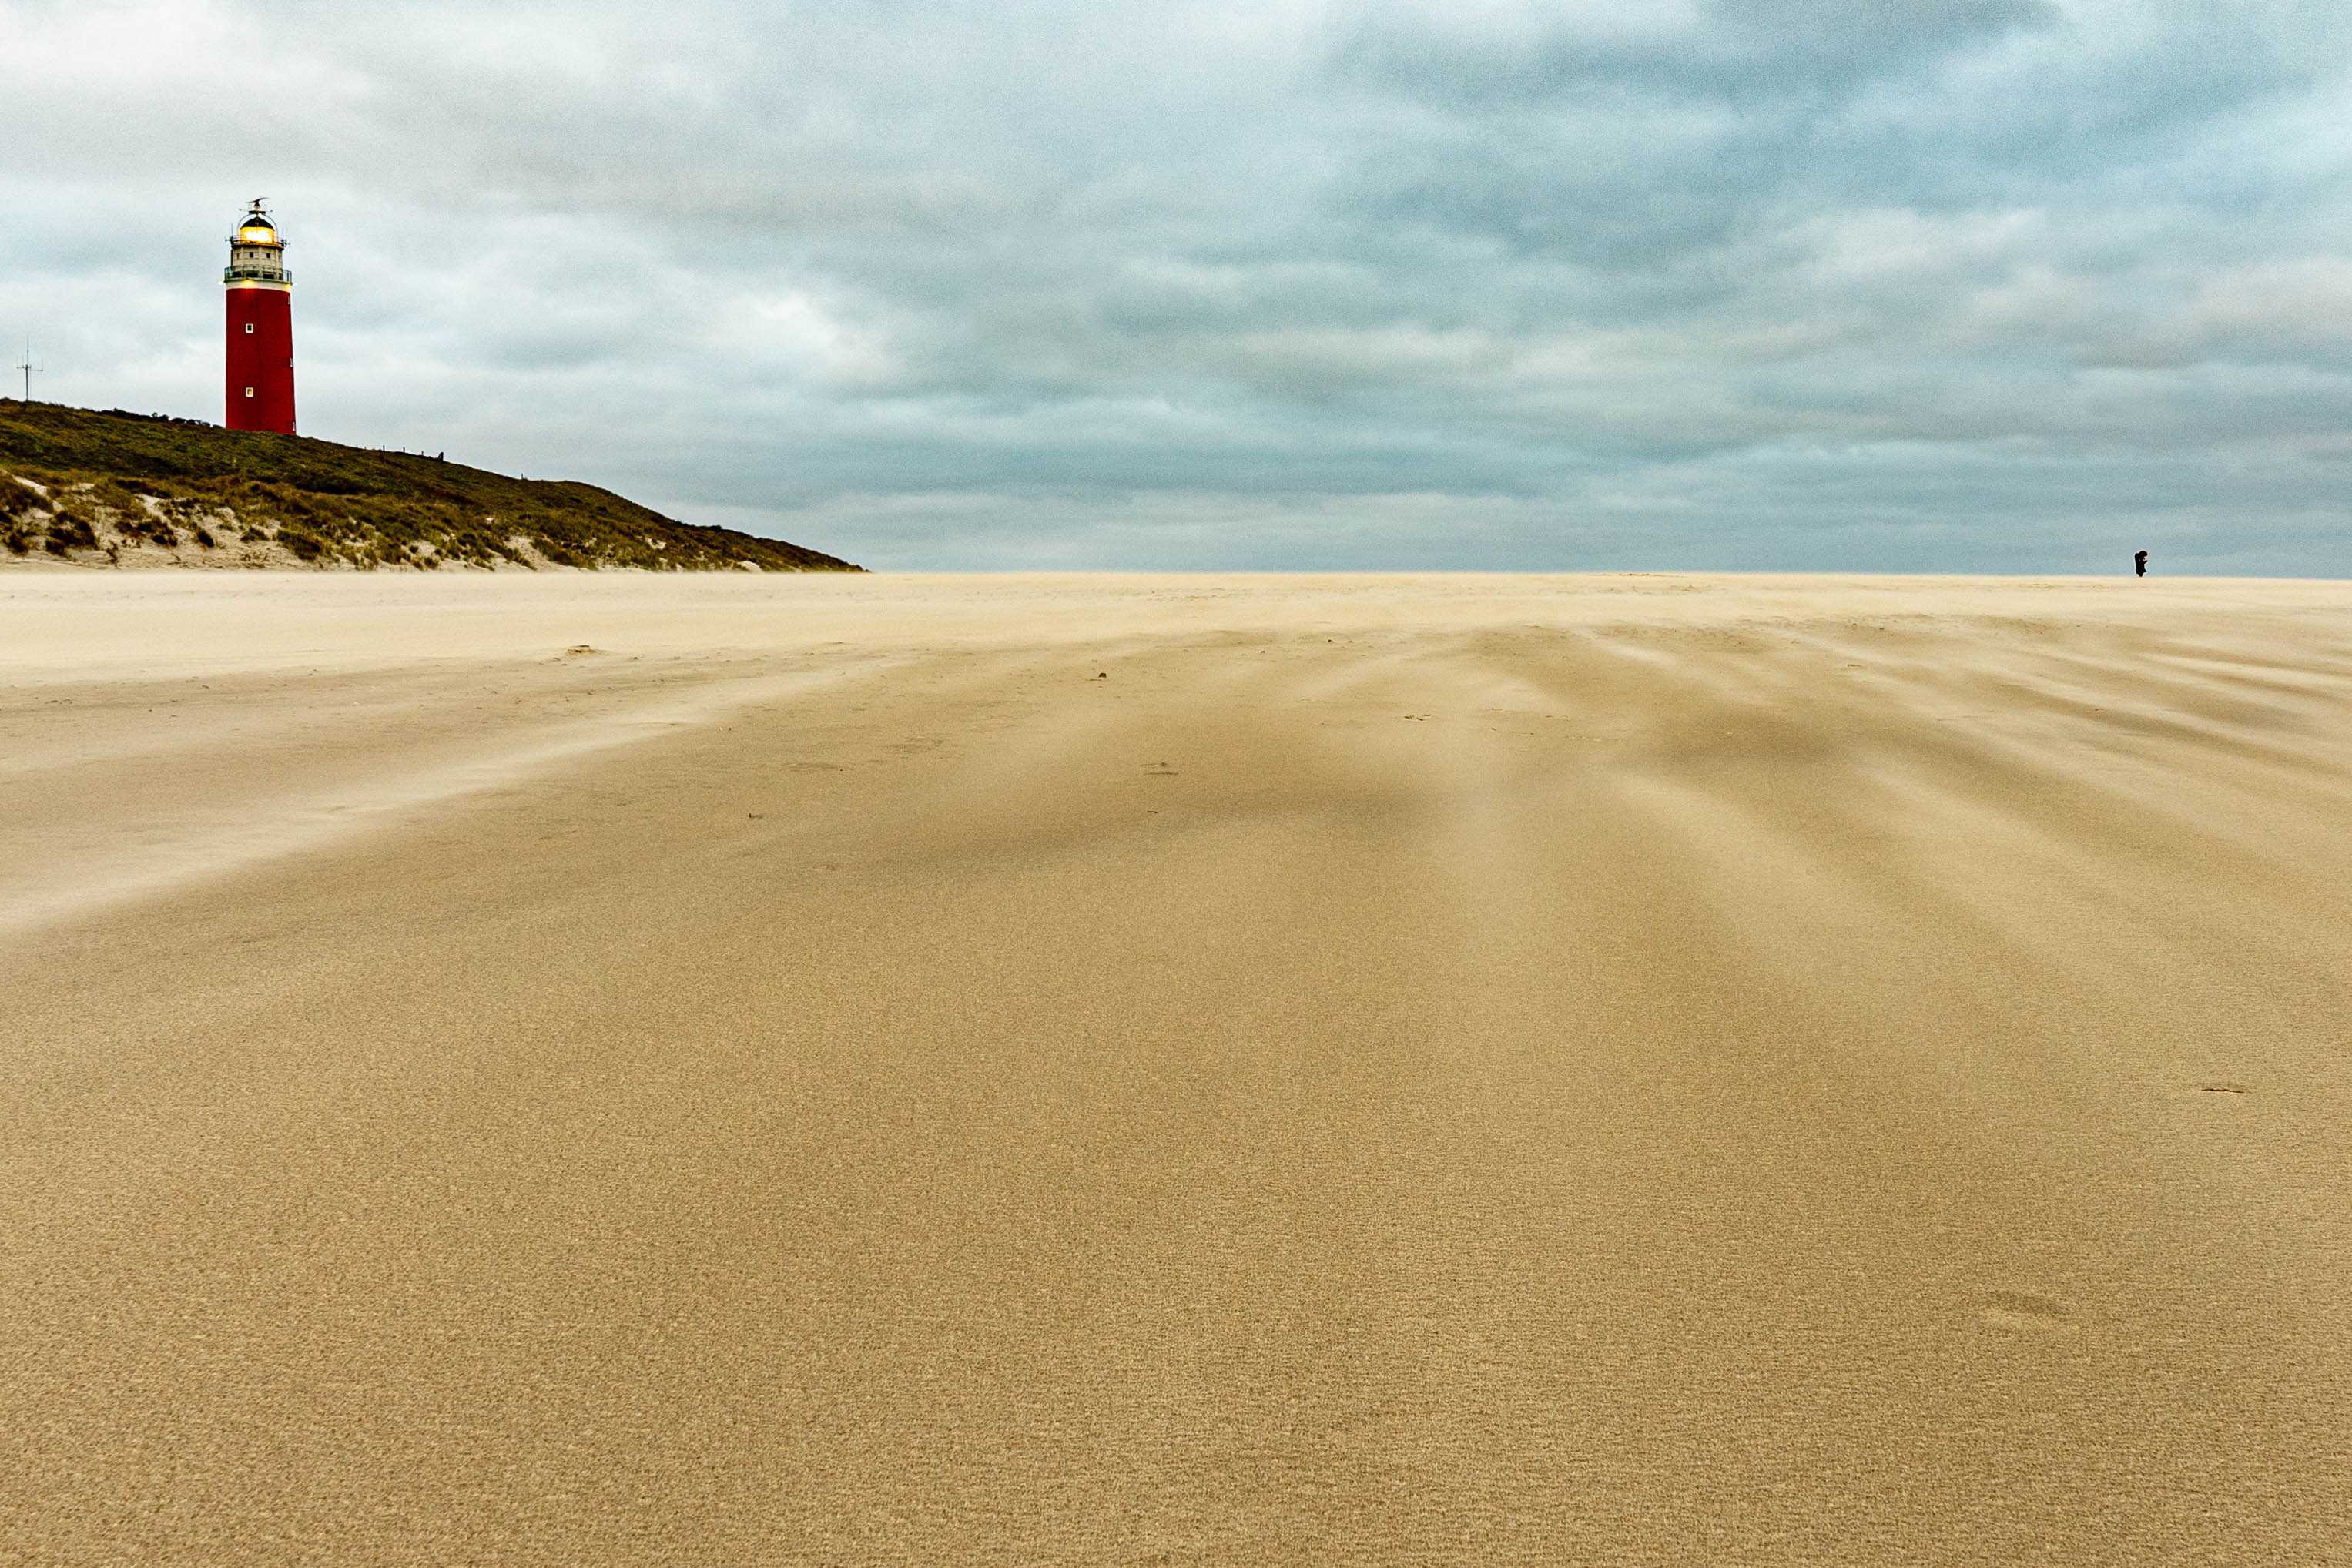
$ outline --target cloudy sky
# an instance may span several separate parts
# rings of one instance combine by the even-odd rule
[[[593,479],[682,517],[784,536],[885,568],[1788,568],[2112,572],[2143,546],[2161,571],[2352,575],[2352,10],[2336,0],[878,0],[321,5],[287,0],[0,1],[0,334],[34,333],[37,396],[218,418],[223,242],[247,196],[267,194],[292,244],[301,429],[330,439],[433,450],[509,472]]]

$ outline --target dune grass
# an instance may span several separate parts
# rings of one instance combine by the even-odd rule
[[[16,556],[39,550],[63,555],[106,547],[95,521],[133,548],[211,550],[228,538],[277,544],[300,563],[362,568],[555,564],[585,568],[859,570],[843,560],[784,542],[677,521],[589,484],[511,478],[425,456],[359,448],[297,436],[231,431],[193,420],[12,402],[0,405],[0,545]]]

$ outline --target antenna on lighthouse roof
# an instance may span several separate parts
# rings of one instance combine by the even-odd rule
[[[30,360],[30,342],[27,334],[23,356],[17,363],[12,367],[23,373],[24,380],[24,390],[23,402],[29,405],[29,383],[31,374],[43,373],[43,368],[32,363]]]

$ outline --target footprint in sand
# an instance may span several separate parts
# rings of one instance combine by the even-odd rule
[[[1981,1299],[1980,1317],[1990,1326],[2006,1331],[2045,1337],[2074,1334],[2081,1330],[2069,1305],[2054,1298],[2026,1292],[1996,1290],[1986,1292]]]
[[[1178,771],[1173,769],[1163,760],[1146,768],[1143,772],[1150,776],[1179,776]]]

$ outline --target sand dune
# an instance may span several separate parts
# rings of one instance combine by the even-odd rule
[[[57,1563],[851,1562],[2314,1563],[2342,1560],[2352,1515],[2352,584],[1789,578],[159,579],[19,573],[0,580],[0,1561]]]

